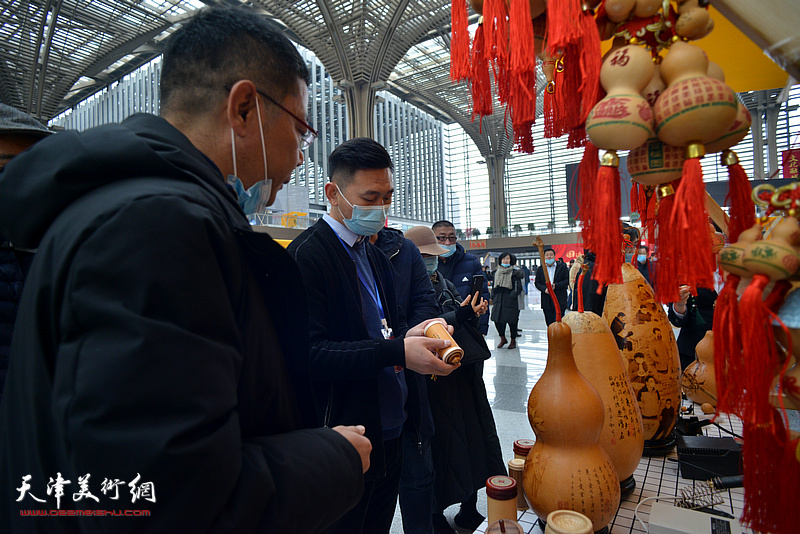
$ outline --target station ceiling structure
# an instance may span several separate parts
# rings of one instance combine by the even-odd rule
[[[372,135],[372,110],[377,90],[387,90],[416,105],[446,123],[459,123],[471,137],[485,158],[508,155],[512,149],[511,122],[499,105],[492,116],[472,122],[470,95],[466,84],[453,85],[449,78],[450,0],[91,0],[0,0],[0,100],[45,121],[73,106],[162,53],[168,36],[197,10],[209,5],[233,5],[245,7],[280,24],[294,41],[315,53],[347,98],[351,135]]]

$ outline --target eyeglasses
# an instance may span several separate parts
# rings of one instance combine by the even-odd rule
[[[287,113],[302,125],[307,130],[301,137],[301,149],[306,149],[311,145],[318,136],[318,132],[307,123],[307,122],[296,115],[284,106],[262,91],[256,88],[257,93],[274,104]],[[232,89],[232,85],[226,85],[225,89],[229,91]]]
[[[455,243],[457,240],[457,236],[453,235],[449,235],[451,236],[435,236],[438,241],[443,243],[448,242]]]

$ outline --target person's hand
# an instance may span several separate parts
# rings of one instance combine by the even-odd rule
[[[447,324],[445,320],[441,318],[434,318],[426,320],[412,328],[407,331],[406,337],[422,336],[423,337],[425,336],[424,331],[425,327],[429,324],[433,322],[439,322],[443,324],[447,330],[452,336],[454,330],[452,326]]]
[[[690,295],[690,287],[687,285],[681,285],[679,288],[679,301],[675,302],[673,306],[674,311],[682,315],[686,313],[688,299]]]
[[[450,346],[450,341],[419,336],[407,336],[404,338],[405,358],[405,367],[420,374],[445,376],[449,374],[460,366],[460,364],[447,364],[443,362],[435,351]]]
[[[362,465],[362,473],[364,473],[369,469],[370,463],[370,454],[372,447],[370,440],[364,436],[365,432],[365,427],[361,425],[353,426],[345,426],[339,425],[331,429],[339,433],[348,440],[358,453],[361,459]]]
[[[488,312],[488,303],[484,299],[480,297],[479,293],[475,293],[474,295],[468,297],[462,301],[460,305],[463,306],[471,305],[474,312],[476,316],[482,315]]]

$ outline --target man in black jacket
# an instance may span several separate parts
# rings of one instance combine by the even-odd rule
[[[539,266],[536,272],[535,279],[535,286],[541,293],[541,306],[545,316],[546,323],[548,326],[556,321],[556,310],[547,288],[544,274],[543,267],[547,267],[549,277],[561,311],[562,317],[567,309],[567,289],[569,285],[569,270],[563,262],[556,262],[554,249],[547,247],[544,251],[544,266]]]
[[[9,361],[11,339],[25,278],[33,257],[32,251],[20,250],[0,234],[0,398],[1,398]],[[0,171],[12,159],[45,137],[53,133],[30,116],[10,106],[0,103]]]
[[[465,251],[463,247],[456,242],[457,238],[454,226],[450,221],[442,220],[433,224],[432,228],[439,244],[449,251],[439,257],[438,272],[455,285],[462,300],[468,296],[471,289],[473,276],[484,274],[480,260],[474,255]],[[479,330],[485,336],[488,331],[489,318],[488,314],[483,314],[480,319]],[[481,298],[489,302],[490,298],[488,287],[488,278],[485,278],[481,291]]]
[[[407,410],[419,410],[419,400],[408,398],[404,368],[426,375],[447,375],[458,366],[444,364],[435,354],[434,350],[447,346],[449,342],[423,337],[423,329],[427,321],[408,330],[397,305],[394,276],[388,258],[367,239],[383,227],[393,190],[391,157],[382,146],[369,138],[356,138],[341,144],[329,157],[330,182],[324,188],[332,209],[322,219],[295,239],[288,248],[298,263],[309,294],[311,317],[308,326],[311,338],[311,372],[319,422],[326,426],[336,424],[363,424],[373,447],[362,501],[333,527],[333,531],[349,534],[362,532],[380,534],[389,531],[396,506],[402,462],[402,432]]]
[[[407,370],[405,376],[410,397],[418,396],[419,400],[419,410],[409,412],[402,434],[403,446],[403,464],[400,483],[399,498],[404,534],[429,534],[433,529],[432,519],[434,500],[434,472],[431,448],[431,440],[434,430],[433,418],[428,399],[426,381],[429,377]],[[404,237],[401,231],[384,226],[371,240],[389,259],[394,270],[397,303],[405,318],[407,324],[417,324],[438,315],[438,302],[422,255],[414,243]]]
[[[161,87],[162,117],[140,114],[115,125],[51,136],[9,163],[0,176],[0,232],[22,247],[38,248],[21,302],[5,394],[0,407],[0,532],[320,532],[359,501],[370,445],[359,428],[315,429],[308,370],[307,304],[297,266],[275,241],[250,229],[236,192],[225,184],[225,177],[268,204],[302,158],[302,146],[310,131],[304,122],[309,75],[303,59],[278,29],[250,12],[219,8],[203,11],[175,32],[164,54]],[[110,510],[145,510],[147,517],[97,517]],[[26,517],[30,509],[59,510],[72,517]]]

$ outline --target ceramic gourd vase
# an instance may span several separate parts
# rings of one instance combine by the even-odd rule
[[[523,478],[524,490],[532,509],[544,522],[551,511],[569,509],[585,514],[592,522],[594,531],[602,530],[613,519],[620,501],[620,483],[612,461],[599,442],[604,420],[603,402],[597,392],[577,369],[572,350],[572,337],[570,327],[560,321],[548,326],[548,356],[546,369],[530,393],[528,404],[528,418],[537,439],[526,459]]]
[[[707,403],[715,407],[717,402],[717,392],[714,365],[714,344],[713,331],[709,330],[695,348],[696,358],[683,372],[681,380],[681,386],[688,399],[698,404]]]
[[[620,480],[622,493],[627,494],[635,488],[633,474],[639,463],[643,452],[644,438],[641,415],[622,359],[613,335],[605,319],[592,312],[571,312],[564,316],[563,322],[570,327],[572,332],[573,354],[578,370],[597,391],[603,402],[605,410],[604,425],[600,437],[600,444],[609,455],[615,467]]]
[[[617,49],[608,54],[603,62],[600,73],[600,81],[607,94],[590,112],[586,121],[586,133],[594,145],[605,150],[631,150],[643,144],[653,133],[653,115],[650,105],[640,94],[652,79],[655,69],[649,53],[636,45],[628,45]]]
[[[681,368],[675,336],[663,307],[656,302],[652,288],[639,271],[632,265],[625,263],[622,267],[623,284],[609,284],[603,316],[609,324],[627,368],[627,372],[642,415],[646,455],[665,454],[673,447],[675,439],[672,433],[678,414],[680,403],[680,385],[679,380]]]
[[[693,45],[680,41],[672,44],[660,67],[661,75],[667,86],[654,105],[656,134],[664,142],[673,146],[686,146],[693,143],[707,144],[718,139],[727,132],[735,120],[738,110],[737,101],[733,92],[724,82],[707,76],[708,68],[708,58],[703,50]]]

